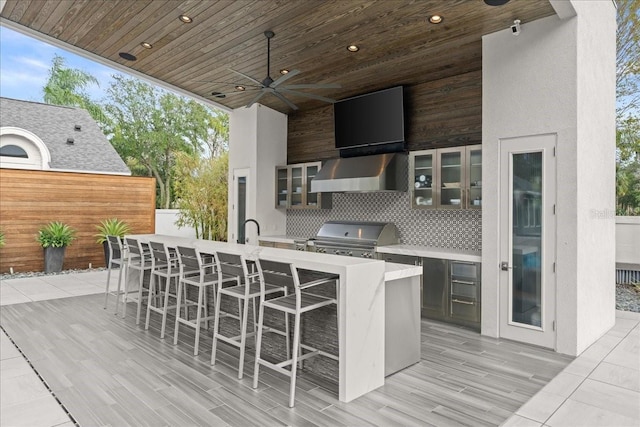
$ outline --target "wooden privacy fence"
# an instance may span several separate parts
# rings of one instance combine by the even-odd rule
[[[155,229],[155,207],[156,187],[154,178],[96,174],[26,170],[0,169],[0,228],[5,234],[5,246],[0,249],[0,273],[6,273],[12,268],[14,272],[31,271],[43,271],[43,250],[35,238],[40,227],[52,221],[62,221],[77,230],[76,239],[66,251],[63,269],[87,269],[90,264],[94,267],[101,267],[105,265],[102,245],[96,243],[97,226],[102,220],[115,217],[128,223],[134,233],[153,233]]]

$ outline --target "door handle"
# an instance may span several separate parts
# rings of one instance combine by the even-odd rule
[[[501,261],[500,267],[502,271],[507,271],[513,268],[514,267],[510,267],[508,262],[503,261],[502,263]]]

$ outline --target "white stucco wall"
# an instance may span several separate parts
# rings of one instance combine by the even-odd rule
[[[196,231],[191,227],[178,227],[175,223],[178,218],[179,209],[156,209],[155,214],[155,233],[159,234],[189,238],[196,238]]]
[[[248,189],[247,218],[254,218],[259,222],[262,234],[285,234],[286,226],[286,216],[284,211],[275,209],[275,166],[286,163],[287,116],[259,104],[255,104],[250,108],[239,108],[230,113],[229,168],[229,232],[228,239],[235,242],[236,221],[232,212],[233,190],[233,169],[250,168]],[[250,226],[245,230],[251,244],[257,244],[257,236],[255,227]]]
[[[620,216],[616,218],[616,262],[621,263],[640,264],[640,216]]]
[[[577,289],[577,353],[581,352],[604,334],[615,322],[615,287],[610,285],[615,273],[615,137],[616,45],[616,10],[611,0],[593,1],[573,1],[578,18],[577,33],[577,82],[578,100],[577,153],[578,157],[577,218],[578,248]]]
[[[576,6],[577,17],[562,20],[556,16],[521,25],[521,35],[514,37],[508,29],[483,37],[483,162],[487,165],[499,165],[499,138],[551,133],[557,135],[557,274],[557,351],[568,354],[578,354],[613,325],[615,315],[613,297],[614,288],[611,284],[613,275],[614,234],[608,220],[589,219],[591,210],[613,209],[613,192],[615,188],[609,172],[615,144],[614,117],[615,88],[611,88],[611,77],[615,83],[615,11],[611,2],[593,0]],[[500,171],[498,167],[483,168],[483,216],[482,333],[499,337],[499,320],[498,315],[499,253],[498,238],[500,222],[498,203]]]

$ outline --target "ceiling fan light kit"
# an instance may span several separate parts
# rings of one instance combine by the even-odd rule
[[[318,95],[298,91],[298,89],[328,89],[341,88],[341,85],[329,83],[325,84],[282,84],[299,74],[300,70],[288,70],[284,69],[280,70],[281,76],[274,80],[270,75],[270,41],[276,34],[269,30],[264,32],[267,42],[267,76],[261,81],[239,71],[229,68],[230,71],[252,82],[253,86],[260,92],[246,105],[246,109],[250,107],[259,100],[266,94],[270,94],[274,96],[294,110],[298,110],[297,106],[283,95],[285,94],[304,97],[330,103],[335,103],[334,99]],[[219,98],[225,98],[227,94],[220,92],[212,92],[212,96]],[[239,92],[245,91],[246,87],[243,85],[235,85],[235,89]]]

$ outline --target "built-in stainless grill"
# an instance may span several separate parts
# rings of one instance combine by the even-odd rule
[[[329,221],[324,223],[315,237],[308,242],[308,246],[311,251],[323,253],[368,258],[374,258],[377,246],[396,244],[400,242],[399,234],[397,228],[393,223],[371,222],[341,221]]]

